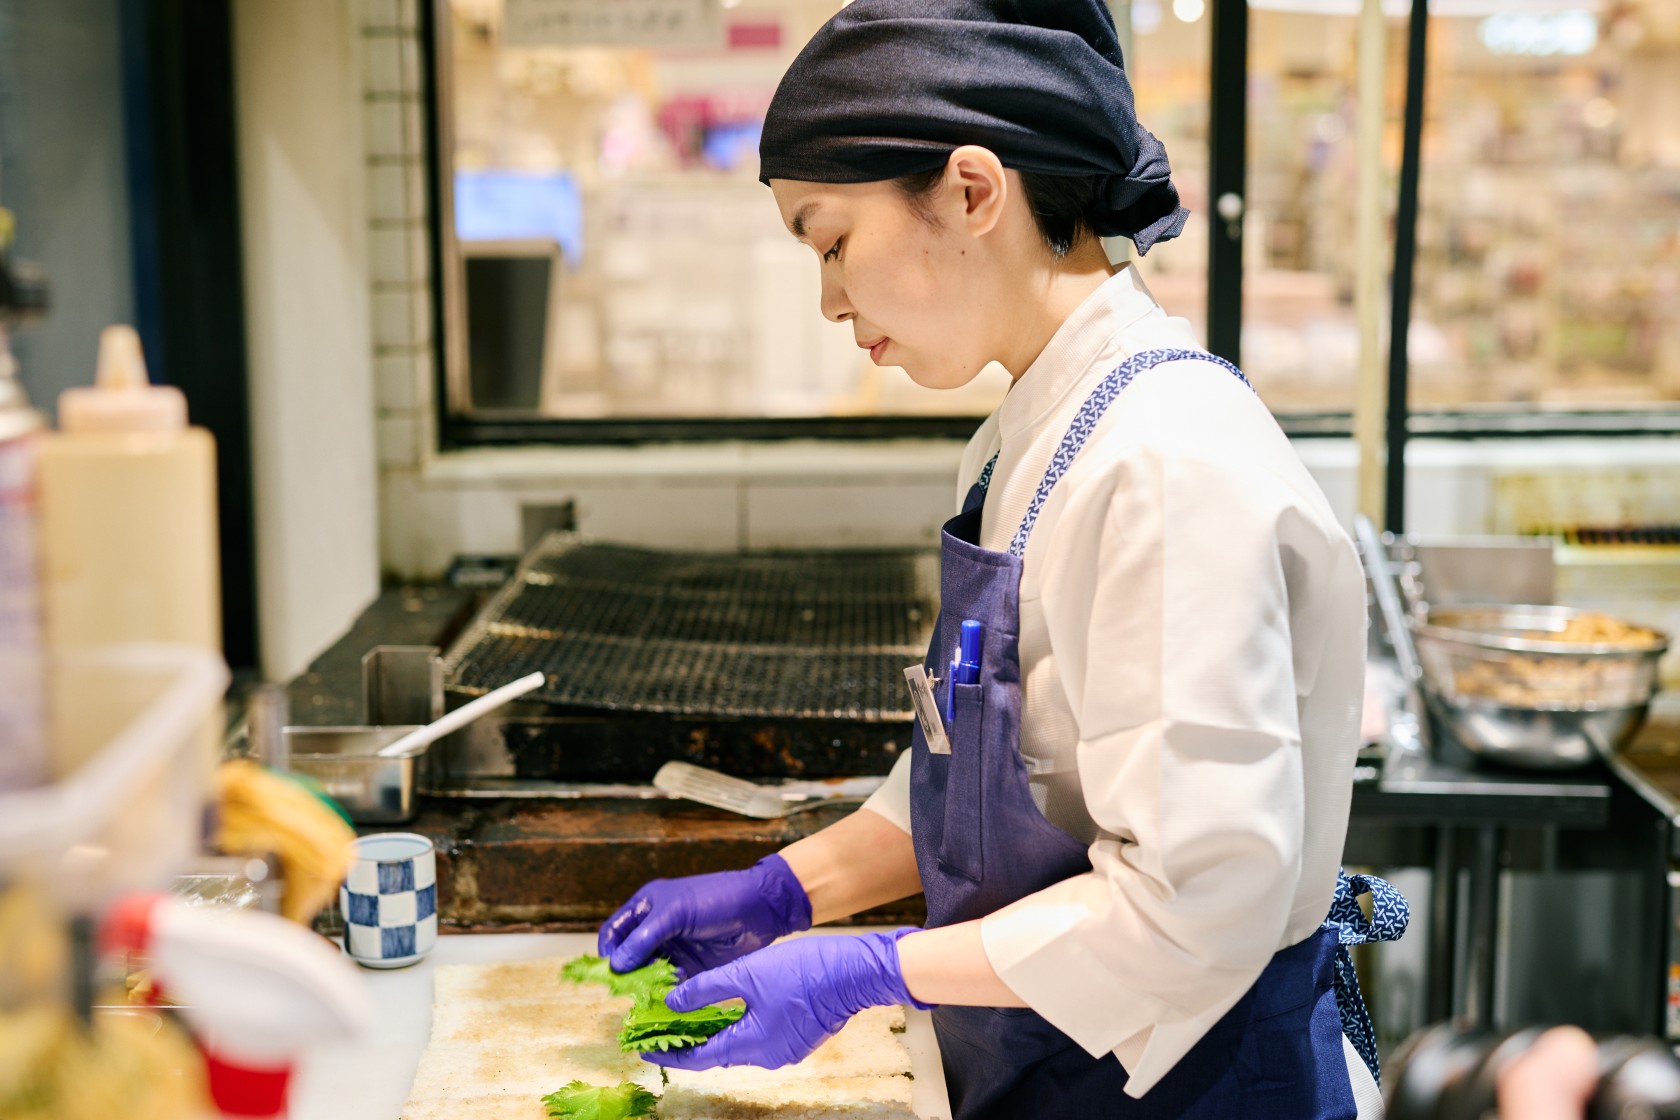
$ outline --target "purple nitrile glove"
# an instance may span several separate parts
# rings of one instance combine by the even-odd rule
[[[812,923],[810,899],[783,857],[773,853],[747,869],[648,882],[599,928],[599,952],[618,973],[637,968],[656,955],[667,957],[684,977],[692,977],[761,948],[790,933],[809,929]]]
[[[863,1008],[901,1003],[927,1009],[910,995],[903,979],[897,947],[899,937],[917,931],[913,927],[858,936],[822,936],[796,939],[778,944],[683,982],[666,996],[666,1005],[679,1012],[734,998],[743,998],[748,1006],[744,1017],[697,1047],[643,1054],[644,1059],[669,1068],[695,1070],[744,1064],[774,1069],[801,1061]]]

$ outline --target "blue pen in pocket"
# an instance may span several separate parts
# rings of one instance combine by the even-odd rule
[[[946,721],[948,725],[954,725],[955,711],[955,684],[979,684],[984,630],[983,624],[976,620],[964,620],[961,625],[959,646],[950,665],[949,679],[951,683],[947,691]]]

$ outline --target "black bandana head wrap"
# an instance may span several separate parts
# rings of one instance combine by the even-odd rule
[[[1181,232],[1188,213],[1180,206],[1164,147],[1138,122],[1113,20],[1102,0],[854,0],[821,28],[785,73],[768,110],[760,144],[761,182],[775,178],[824,183],[878,182],[943,166],[952,150],[967,143],[988,147],[1007,166],[1019,171],[1093,178],[1096,187],[1087,216],[1098,235],[1130,237],[1140,254]]]

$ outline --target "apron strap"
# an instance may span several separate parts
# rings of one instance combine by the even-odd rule
[[[1338,944],[1334,966],[1334,986],[1343,1031],[1380,1085],[1380,1066],[1374,1029],[1360,991],[1357,977],[1347,945],[1395,941],[1403,935],[1409,922],[1409,907],[1403,895],[1385,880],[1374,876],[1352,875],[1339,868],[1336,890],[1328,916],[1322,928],[1336,931]],[[1372,899],[1372,916],[1367,920],[1357,901],[1358,896],[1369,893]]]
[[[1137,353],[1108,373],[1082,404],[1058,446],[1008,550],[1011,555],[1022,557],[1037,519],[1052,490],[1073,463],[1109,406],[1138,374],[1165,362],[1181,360],[1207,361],[1226,368],[1244,384],[1252,388],[1245,376],[1230,362],[1204,351],[1184,349],[1161,349]],[[995,453],[985,466],[975,485],[982,494],[988,489],[998,457]]]

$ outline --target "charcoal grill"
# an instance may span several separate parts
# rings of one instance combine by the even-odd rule
[[[640,783],[667,761],[679,759],[753,778],[822,779],[885,773],[909,743],[911,714],[902,669],[923,657],[937,611],[937,556],[923,551],[813,552],[738,555],[661,551],[586,541],[558,532],[540,541],[444,656],[445,691],[450,707],[537,669],[548,677],[544,687],[475,725],[435,758],[429,783],[436,793],[505,790],[507,782]]]

